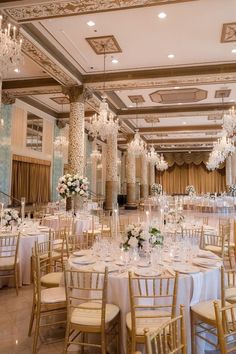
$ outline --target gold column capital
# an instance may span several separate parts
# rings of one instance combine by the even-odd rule
[[[79,102],[83,103],[87,100],[89,100],[92,96],[92,92],[87,88],[86,88],[82,85],[80,86],[73,86],[67,87],[63,86],[62,89],[63,94],[64,94],[69,97],[70,103]]]
[[[11,95],[10,94],[3,91],[2,94],[2,104],[7,105],[11,105],[15,103],[15,97]]]

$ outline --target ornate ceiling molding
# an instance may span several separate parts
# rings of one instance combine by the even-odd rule
[[[3,89],[4,94],[8,94],[14,97],[20,97],[37,95],[44,94],[51,94],[60,93],[62,92],[62,88],[59,86],[55,87],[42,87],[34,88],[30,87],[26,88],[11,88]]]
[[[23,39],[22,48],[23,53],[29,57],[37,64],[43,68],[48,74],[57,80],[57,81],[66,86],[70,86],[75,85],[77,84],[75,80],[73,79],[52,59],[40,49],[27,38],[23,35]]]
[[[81,15],[91,13],[112,11],[146,7],[169,4],[186,2],[191,1],[197,1],[195,0],[148,0],[150,1],[142,0],[125,0],[121,1],[113,0],[106,1],[96,0],[85,0],[63,1],[58,1],[56,0],[48,2],[41,3],[38,0],[38,4],[18,5],[10,7],[3,4],[0,6],[4,8],[7,15],[11,16],[14,20],[20,23],[30,22],[34,21],[38,21],[47,18],[53,18],[66,16],[70,16]]]

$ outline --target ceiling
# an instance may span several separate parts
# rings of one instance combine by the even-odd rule
[[[23,48],[25,63],[17,72],[8,73],[2,86],[6,93],[38,107],[58,119],[68,120],[70,106],[63,92],[62,86],[84,85],[92,91],[94,98],[86,103],[86,119],[97,109],[104,85],[110,108],[119,118],[121,127],[118,141],[120,149],[125,149],[135,129],[139,128],[141,136],[149,144],[154,144],[158,150],[179,151],[209,150],[220,135],[223,113],[236,102],[236,50],[232,52],[236,47],[236,0],[149,0],[128,0],[124,2],[118,2],[114,0],[103,2],[80,0],[68,1],[56,0],[52,2],[39,0],[5,1],[0,3],[0,10],[10,21],[18,24],[24,41]],[[105,72],[104,76],[104,47],[102,43],[106,43]],[[166,13],[166,18],[160,19],[157,14]],[[88,21],[93,21],[96,25],[88,26]],[[175,57],[168,57],[171,53]],[[119,62],[113,63],[114,59]]]

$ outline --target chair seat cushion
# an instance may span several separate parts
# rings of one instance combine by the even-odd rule
[[[236,303],[236,287],[232,287],[232,288],[225,289],[225,300],[230,303]]]
[[[62,272],[52,272],[45,275],[40,278],[40,281],[43,286],[49,286],[47,285],[56,286],[54,287],[59,286],[60,283],[62,278],[63,274]]]
[[[86,233],[91,234],[100,234],[101,232],[101,230],[99,229],[93,229],[95,230],[90,230],[84,231],[85,235]]]
[[[136,335],[140,336],[144,335],[144,330],[148,329],[151,333],[159,328],[165,323],[171,319],[170,314],[170,313],[166,311],[150,310],[145,310],[141,311],[136,311]],[[126,316],[126,322],[127,328],[128,328],[130,332],[132,329],[131,312],[128,312]],[[137,318],[138,316],[142,316],[142,318]]]
[[[210,251],[214,253],[218,253],[218,254],[222,252],[222,248],[220,246],[208,245],[203,249]]]
[[[87,302],[80,304],[79,307],[73,310],[71,316],[71,323],[80,325],[91,326],[100,326],[101,324],[101,304],[97,302]],[[111,321],[118,315],[119,311],[120,311],[118,306],[111,304],[106,304],[106,310],[105,323],[109,323]]]
[[[43,289],[41,292],[41,302],[45,304],[50,304],[62,302],[66,302],[66,298],[65,289],[64,287],[57,287],[53,288]]]
[[[217,302],[221,308],[221,300],[217,299],[218,300],[211,300],[203,302],[201,302],[193,306],[191,306],[191,310],[195,313],[209,320],[215,320],[215,314],[214,305],[214,301],[218,301]]]
[[[10,270],[14,269],[15,259],[13,256],[11,257],[6,257],[0,258],[0,270]],[[17,262],[19,262],[18,260]]]

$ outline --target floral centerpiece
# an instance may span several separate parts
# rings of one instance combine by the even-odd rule
[[[131,247],[135,248],[136,247],[141,248],[143,247],[143,243],[147,240],[147,234],[145,231],[145,229],[142,224],[132,224],[128,225],[125,231],[125,241],[123,244],[124,249],[127,250]]]
[[[151,226],[149,229],[149,234],[150,236],[149,241],[152,246],[162,246],[164,241],[164,236],[162,235],[160,230],[155,226]]]
[[[171,223],[182,224],[180,223],[184,222],[184,215],[178,211],[173,209],[170,209],[165,215],[165,219],[167,223]]]
[[[189,196],[191,196],[195,194],[196,194],[195,187],[192,185],[187,185],[185,191]]]
[[[81,177],[77,174],[73,175],[71,174],[67,174],[61,177],[60,176],[58,183],[57,190],[59,194],[62,198],[66,198],[76,196],[80,196],[84,198],[87,198],[88,194],[88,185],[89,183],[87,178],[85,177]]]
[[[236,194],[236,184],[231,184],[233,185],[229,185],[228,188],[228,189],[232,196],[235,196]]]
[[[11,226],[12,223],[19,225],[20,225],[21,221],[21,218],[19,216],[19,212],[17,210],[13,209],[4,209],[2,217],[2,226]]]
[[[155,195],[160,195],[162,193],[163,189],[162,185],[160,184],[154,183],[151,187],[152,194]]]

